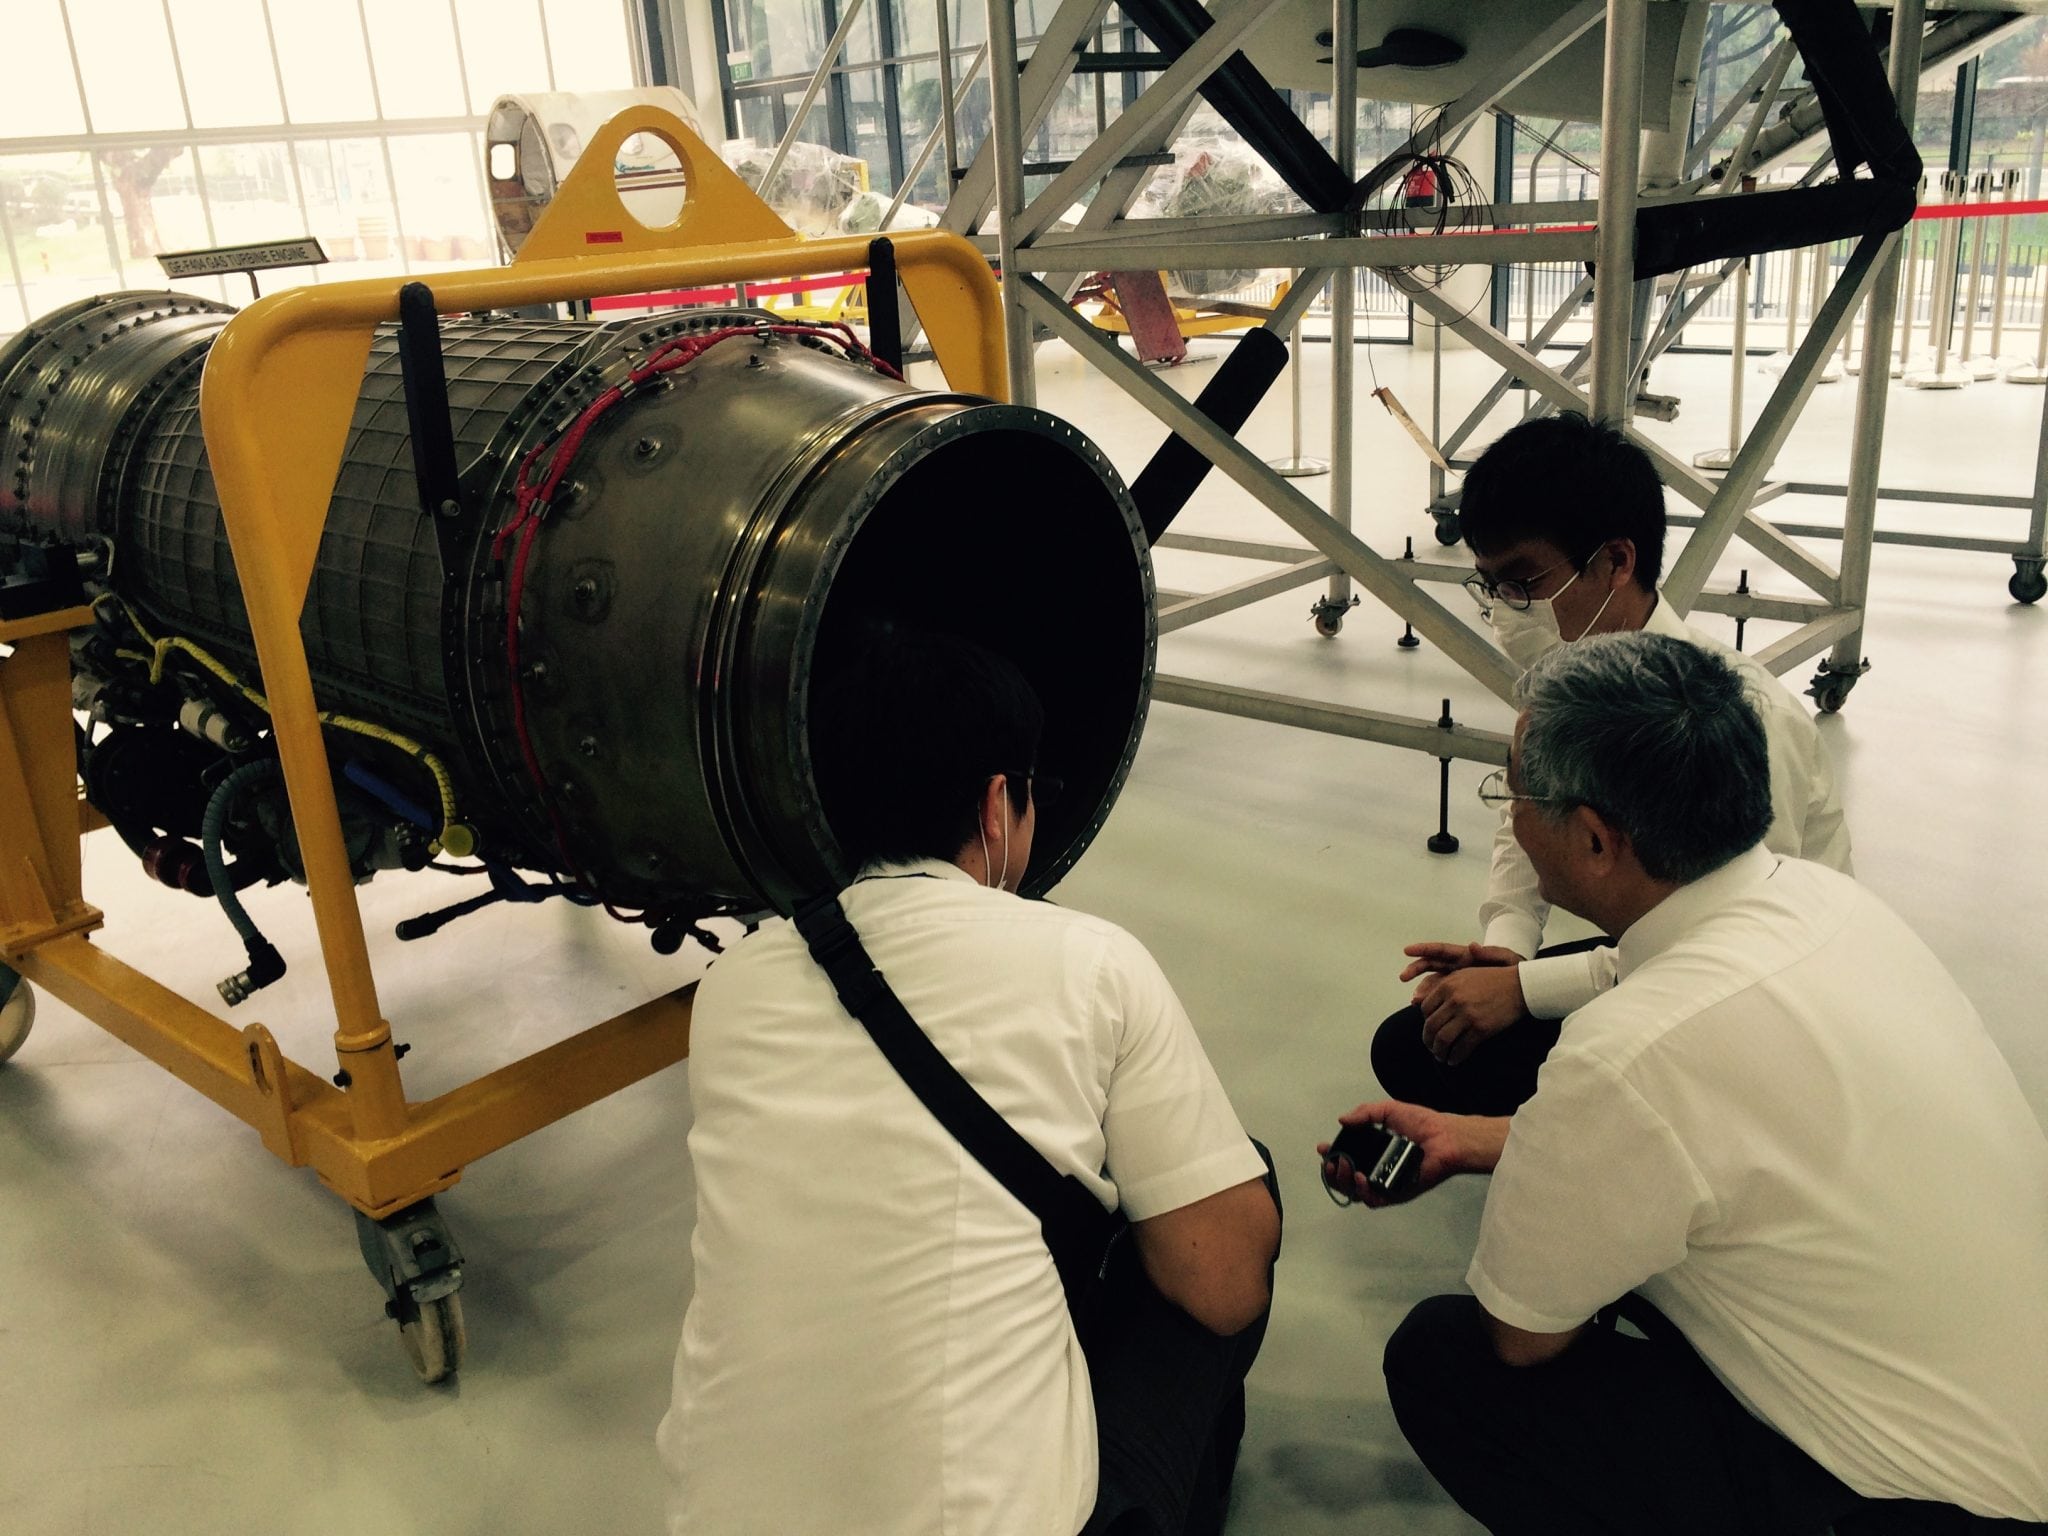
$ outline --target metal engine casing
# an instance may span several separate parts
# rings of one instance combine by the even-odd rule
[[[806,721],[819,656],[877,622],[966,635],[1017,661],[1048,708],[1042,767],[1068,780],[1069,796],[1043,814],[1027,889],[1044,890],[1085,851],[1124,781],[1145,717],[1157,646],[1149,552],[1130,497],[1107,459],[1073,427],[1043,412],[902,384],[807,338],[769,334],[770,315],[748,309],[602,324],[484,318],[443,322],[442,342],[462,495],[459,517],[433,517],[419,507],[395,331],[379,332],[364,377],[300,624],[320,705],[404,731],[446,760],[487,859],[584,875],[605,899],[653,911],[792,902],[848,875],[816,794]],[[94,574],[161,633],[191,638],[260,687],[250,631],[199,428],[198,383],[208,346],[233,311],[191,296],[149,293],[90,299],[42,319],[0,351],[0,535],[103,552]],[[528,733],[575,868],[565,871],[547,802],[521,758],[507,670],[505,565],[492,536],[512,519],[519,462],[661,345],[684,333],[743,330],[595,419],[533,545],[518,633]]]

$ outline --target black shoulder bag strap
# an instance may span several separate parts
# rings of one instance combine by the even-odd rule
[[[989,1173],[1036,1216],[1078,1322],[1088,1287],[1099,1277],[1111,1239],[1122,1224],[1077,1177],[1061,1173],[967,1082],[912,1018],[869,957],[835,895],[828,894],[799,905],[793,918],[813,957],[829,976],[844,1007],[863,1025],[902,1078],[934,1116]]]

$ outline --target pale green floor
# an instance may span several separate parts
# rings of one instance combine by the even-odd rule
[[[421,1390],[404,1364],[339,1203],[190,1091],[46,1000],[35,1036],[0,1076],[0,1529],[13,1536],[125,1536],[129,1533],[544,1533],[654,1531],[660,1491],[651,1445],[688,1284],[685,1068],[670,1072],[475,1166],[444,1203],[467,1255],[471,1361],[458,1386]],[[1411,754],[1159,707],[1121,807],[1059,898],[1123,921],[1153,947],[1181,990],[1245,1121],[1279,1156],[1291,1217],[1273,1327],[1255,1375],[1234,1534],[1472,1532],[1408,1456],[1389,1416],[1377,1366],[1383,1338],[1414,1299],[1458,1284],[1485,1191],[1472,1182],[1395,1213],[1337,1212],[1316,1190],[1311,1145],[1338,1112],[1372,1093],[1364,1040],[1403,991],[1393,979],[1403,941],[1467,936],[1483,882],[1487,820],[1472,797],[1478,768],[1454,768],[1454,824],[1468,851],[1447,860],[1422,849],[1435,817],[1436,764]],[[1999,558],[1885,549],[1877,557],[1869,648],[1878,666],[1824,734],[1841,770],[1862,873],[1945,956],[1984,1013],[2040,1112],[2048,1113],[2048,1048],[2035,1003],[2048,989],[2039,925],[2048,824],[2041,805],[2048,614],[2009,604]],[[426,1094],[689,975],[598,915],[559,906],[469,919],[435,943],[375,946],[387,1011],[413,1045],[408,1081]],[[1430,716],[1447,693],[1463,718],[1504,725],[1507,714],[1431,651],[1395,650],[1399,626],[1368,605],[1334,643],[1309,632],[1303,592],[1168,639],[1167,668]],[[2041,394],[1985,385],[1958,395],[1896,395],[1891,470],[1902,483],[2025,491]],[[143,882],[118,844],[92,839],[88,887],[111,914],[104,943],[199,999],[237,958],[218,915]],[[1411,531],[1431,553],[1419,461],[1369,399],[1360,408],[1360,526],[1384,549]],[[304,898],[279,889],[255,903],[297,968],[249,1009],[316,1068],[328,1061]],[[1161,434],[1109,387],[1047,348],[1044,392],[1133,472]],[[1660,432],[1686,451],[1720,441],[1727,364],[1686,358],[1659,371],[1658,387],[1688,395],[1688,418]],[[1848,389],[1822,390],[1781,466],[1809,477],[1838,476],[1847,454]],[[1231,488],[1210,489],[1187,526],[1272,537],[1278,526]],[[372,934],[444,897],[439,876],[366,887]],[[1426,419],[1425,355],[1381,346],[1376,369]],[[1184,554],[1162,561],[1166,586],[1224,585],[1249,568]],[[2017,516],[1908,509],[1896,522],[1999,533]],[[1248,434],[1262,454],[1285,451],[1284,389]],[[1448,397],[1471,400],[1483,370],[1454,356]],[[1328,349],[1310,349],[1311,408],[1325,385]],[[1201,361],[1171,376],[1191,393],[1212,371]]]

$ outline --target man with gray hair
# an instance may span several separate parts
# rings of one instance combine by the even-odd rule
[[[1438,1296],[1414,1308],[1387,1345],[1385,1373],[1397,1421],[1424,1463],[1456,1501],[1497,1536],[1519,1533],[1923,1533],[2047,1528],[2048,1481],[2048,1141],[2006,1063],[1943,966],[1899,918],[1844,874],[1763,847],[1771,812],[1766,736],[1742,679],[1719,657],[1676,638],[1635,634],[1597,637],[1543,659],[1530,672],[1510,763],[1481,792],[1506,807],[1548,899],[1619,935],[1617,985],[1569,1017],[1528,1101],[1511,1117],[1458,1116],[1395,1101],[1359,1105],[1342,1122],[1381,1125],[1420,1146],[1419,1193],[1460,1172],[1493,1174],[1468,1279],[1472,1295]],[[1367,1204],[1388,1202],[1325,1147],[1325,1180]]]

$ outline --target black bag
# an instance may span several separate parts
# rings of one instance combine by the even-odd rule
[[[826,894],[798,906],[793,918],[815,961],[826,971],[843,1005],[865,1028],[911,1090],[972,1156],[1036,1217],[1059,1274],[1077,1328],[1085,1338],[1111,1247],[1126,1224],[1119,1214],[1105,1210],[1086,1184],[1074,1176],[1061,1173],[965,1080],[914,1021],[867,954],[835,895]]]

